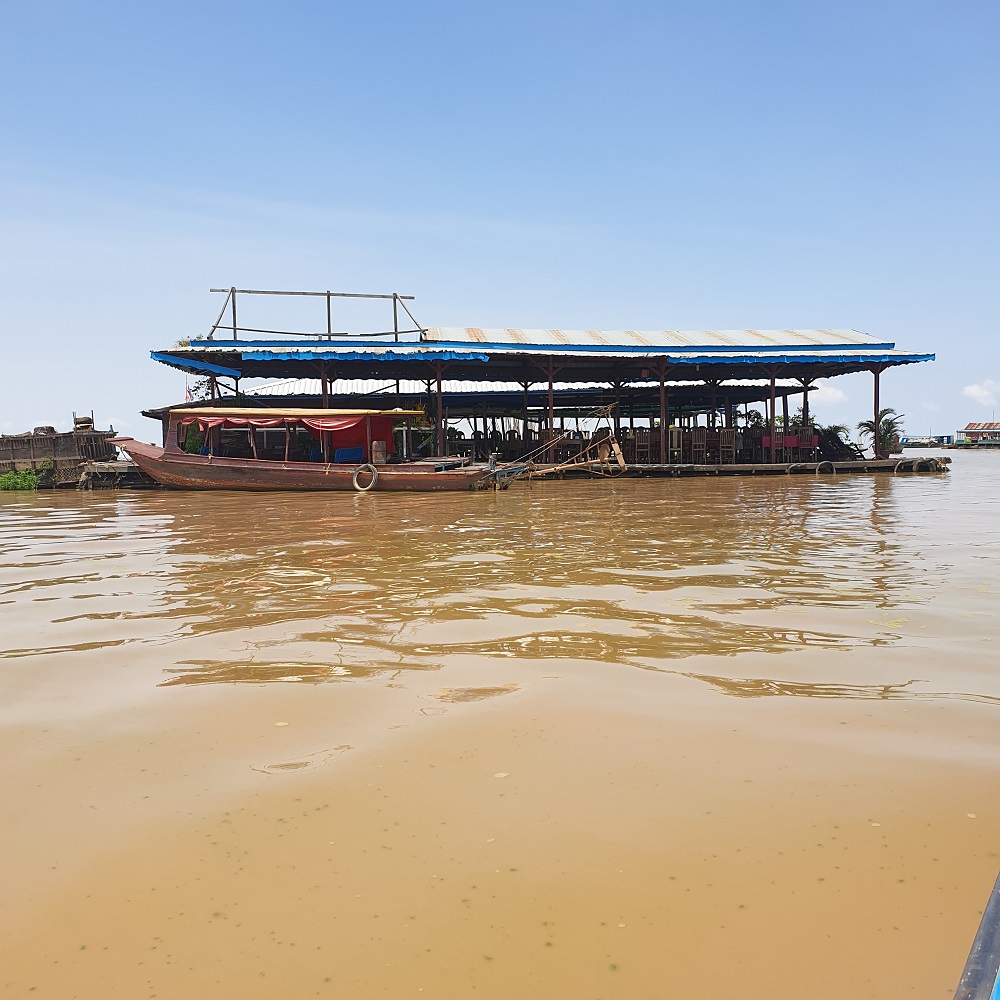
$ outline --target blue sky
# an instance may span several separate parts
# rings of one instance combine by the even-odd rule
[[[7,6],[0,49],[0,324],[5,372],[0,431],[67,423],[74,409],[148,439],[157,431],[137,411],[181,398],[184,376],[148,360],[148,352],[207,329],[221,304],[207,290],[220,285],[413,293],[417,318],[428,325],[683,329],[851,327],[939,361],[884,375],[882,400],[905,414],[908,431],[946,433],[1000,409],[998,165],[1000,158],[1000,8],[989,2],[348,4],[290,3],[37,3]],[[870,415],[870,377],[836,379],[813,405],[821,419],[852,424]]]

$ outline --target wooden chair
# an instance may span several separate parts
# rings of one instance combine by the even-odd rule
[[[703,427],[696,427],[690,432],[691,444],[691,460],[692,464],[699,465],[707,464],[707,433],[708,429]]]
[[[667,429],[667,453],[666,460],[667,464],[679,464],[683,462],[684,444],[684,434],[681,428],[677,427],[671,427]]]
[[[819,446],[819,436],[816,432],[814,427],[808,426],[799,429],[799,460],[808,462],[816,460]]]
[[[715,429],[709,428],[706,431],[706,464],[720,464],[720,452],[719,448],[720,442],[719,431]]]
[[[637,428],[634,433],[634,460],[635,464],[650,464],[651,458],[650,430],[643,428]]]
[[[719,456],[718,460],[720,464],[736,464],[736,441],[737,433],[735,428],[724,428],[719,430]]]

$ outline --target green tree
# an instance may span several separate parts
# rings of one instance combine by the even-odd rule
[[[859,421],[857,427],[862,436],[872,439],[875,458],[888,456],[893,440],[903,432],[903,419],[905,415],[899,414],[892,408],[886,408],[879,411],[876,431],[876,422],[872,420]]]
[[[848,426],[843,424],[832,424],[819,427],[819,429],[835,435],[845,441],[849,438],[850,431]]]

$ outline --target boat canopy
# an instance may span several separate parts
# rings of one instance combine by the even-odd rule
[[[266,409],[243,407],[200,407],[171,410],[171,417],[183,428],[196,422],[203,431],[218,427],[229,428],[255,428],[262,429],[301,425],[313,431],[333,432],[347,430],[357,426],[370,418],[403,419],[409,417],[420,417],[424,415],[422,410],[362,410],[322,410],[310,408]]]
[[[343,431],[357,426],[367,419],[366,415],[333,417],[329,416],[252,416],[190,414],[182,417],[179,422],[182,427],[197,423],[202,431],[218,427],[227,428],[248,428],[263,429],[299,425],[315,431]]]

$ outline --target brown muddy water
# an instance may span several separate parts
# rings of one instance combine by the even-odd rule
[[[1000,863],[1000,455],[955,454],[950,475],[548,483],[499,493],[439,496],[46,493],[0,495],[0,884],[0,995],[63,998],[535,997],[598,1000],[738,995],[742,998],[951,997]]]

